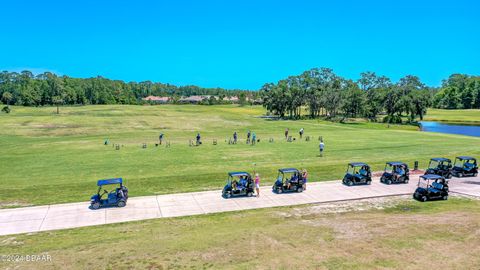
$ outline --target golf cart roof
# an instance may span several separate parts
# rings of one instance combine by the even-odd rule
[[[112,178],[114,179],[110,179],[98,180],[97,182],[97,186],[109,185],[116,184],[122,184],[122,178]]]
[[[387,162],[388,165],[393,166],[408,165],[406,163],[400,162]]]
[[[348,164],[353,167],[357,167],[368,166],[368,164],[361,162],[352,162]]]
[[[458,156],[457,159],[464,160],[477,160],[473,157],[469,156]]]
[[[432,174],[429,174],[420,176],[422,178],[428,180],[434,180],[442,178],[443,177],[438,175]]]
[[[250,174],[246,172],[229,172],[228,175],[232,177],[248,176],[250,176]]]
[[[291,173],[300,172],[295,168],[284,168],[277,170],[282,173]]]
[[[447,158],[431,158],[432,162],[433,161],[441,162],[446,161],[450,162],[451,160]]]

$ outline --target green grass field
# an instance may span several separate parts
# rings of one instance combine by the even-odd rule
[[[439,121],[456,123],[471,124],[480,124],[480,110],[471,109],[469,110],[447,110],[433,109],[429,109],[427,114],[425,118],[426,121]]]
[[[39,233],[0,237],[0,254],[21,254],[50,255],[51,262],[0,262],[0,266],[9,269],[223,269],[439,269],[477,269],[480,264],[478,249],[480,242],[478,227],[480,220],[480,201],[461,199],[423,203],[413,201],[408,198],[394,203],[382,210],[370,208],[365,211],[348,211],[343,213],[325,212],[320,205],[275,208],[186,217],[151,220]],[[352,202],[353,206],[362,202]]]
[[[163,106],[90,106],[61,108],[61,115],[56,115],[53,107],[14,107],[11,114],[0,114],[0,186],[0,207],[7,207],[81,201],[86,201],[96,190],[96,179],[123,177],[133,196],[219,189],[223,186],[227,171],[240,170],[252,171],[255,163],[265,185],[272,183],[279,167],[295,167],[308,168],[311,182],[341,178],[349,161],[366,161],[376,170],[382,170],[386,161],[402,160],[411,164],[417,159],[423,168],[431,156],[453,157],[460,154],[478,156],[480,138],[433,133],[423,133],[411,126],[387,126],[383,124],[361,123],[340,124],[317,120],[287,121],[275,121],[259,118],[266,113],[262,107],[167,105]],[[283,131],[288,127],[296,138],[301,127],[314,139],[310,142],[300,141],[290,143],[283,141]],[[245,145],[244,140],[247,129],[254,131],[261,142],[255,146]],[[154,147],[160,132],[166,133],[166,140],[171,141],[171,148]],[[204,144],[199,147],[188,147],[188,140],[194,138],[197,131],[201,132]],[[241,144],[229,145],[224,142],[236,130],[240,134]],[[326,144],[326,152],[323,158],[318,155],[318,136],[323,136]],[[113,143],[124,145],[120,151],[102,144],[107,137]],[[457,119],[477,119],[475,113],[464,116],[456,114]],[[432,112],[437,117],[449,115],[437,110]],[[212,139],[218,139],[219,145],[212,145]],[[148,144],[147,150],[140,147],[144,142]],[[268,138],[274,138],[274,143],[269,143]]]

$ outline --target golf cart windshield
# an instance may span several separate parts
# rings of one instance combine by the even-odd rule
[[[430,180],[428,179],[426,179],[422,177],[419,178],[418,187],[426,189],[430,186],[429,185]]]
[[[367,164],[363,163],[350,163],[348,166],[347,172],[348,174],[357,175],[362,175],[367,176],[367,175],[369,172],[369,168]]]
[[[465,162],[465,160],[462,160],[457,158],[455,161],[455,162],[454,166],[456,167],[463,168],[463,166]]]
[[[476,160],[472,159],[470,159],[456,158],[454,166],[460,168],[464,168],[468,169],[472,168],[476,166]]]
[[[352,174],[358,174],[358,169],[360,168],[349,165],[347,169],[347,173],[354,175]]]
[[[385,172],[392,173],[394,173],[394,167],[396,166],[391,165],[393,164],[387,163],[385,167]]]
[[[277,179],[278,180],[282,181],[282,182],[288,179],[290,179],[290,180],[296,176],[297,178],[300,176],[300,172],[296,169],[291,168],[287,169],[279,169]]]
[[[433,158],[435,159],[431,159],[429,165],[429,169],[444,168],[444,169],[450,166],[451,162],[451,160],[443,158]]]
[[[442,163],[436,160],[431,160],[429,164],[429,169],[434,169],[438,167],[440,167],[438,166]]]
[[[236,173],[230,173],[228,174],[229,176],[227,180],[227,185],[232,185],[232,183],[239,184],[239,183],[242,184],[246,183],[250,177],[251,176],[247,173],[241,172],[243,173],[238,173],[234,172]]]

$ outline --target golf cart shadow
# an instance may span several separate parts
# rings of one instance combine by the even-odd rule
[[[96,209],[90,204],[88,207],[89,210],[95,211],[105,209],[115,208],[116,209],[125,208],[123,207],[119,207],[115,205],[109,205],[101,206],[101,207]]]
[[[222,197],[224,198],[222,199],[229,200],[246,200],[254,198],[256,198],[256,194],[254,194],[250,197],[246,196],[236,196],[229,198]]]
[[[469,180],[467,181],[463,181],[463,183],[467,184],[476,185],[480,185],[480,182],[479,181],[475,181]]]

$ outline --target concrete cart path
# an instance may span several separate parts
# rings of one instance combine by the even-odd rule
[[[317,182],[308,184],[308,189],[302,193],[295,193],[273,194],[270,186],[261,187],[261,197],[242,197],[227,199],[222,198],[220,190],[200,192],[138,197],[129,198],[126,208],[104,208],[97,210],[91,210],[87,202],[51,205],[0,210],[0,235],[18,234],[105,224],[159,218],[194,215],[270,207],[329,202],[388,196],[413,194],[417,184],[418,176],[412,175],[409,184],[401,184],[387,185],[380,183],[376,177],[371,185],[349,187],[342,185],[340,181]],[[480,177],[473,178],[450,179],[450,190],[461,194],[480,197]]]

